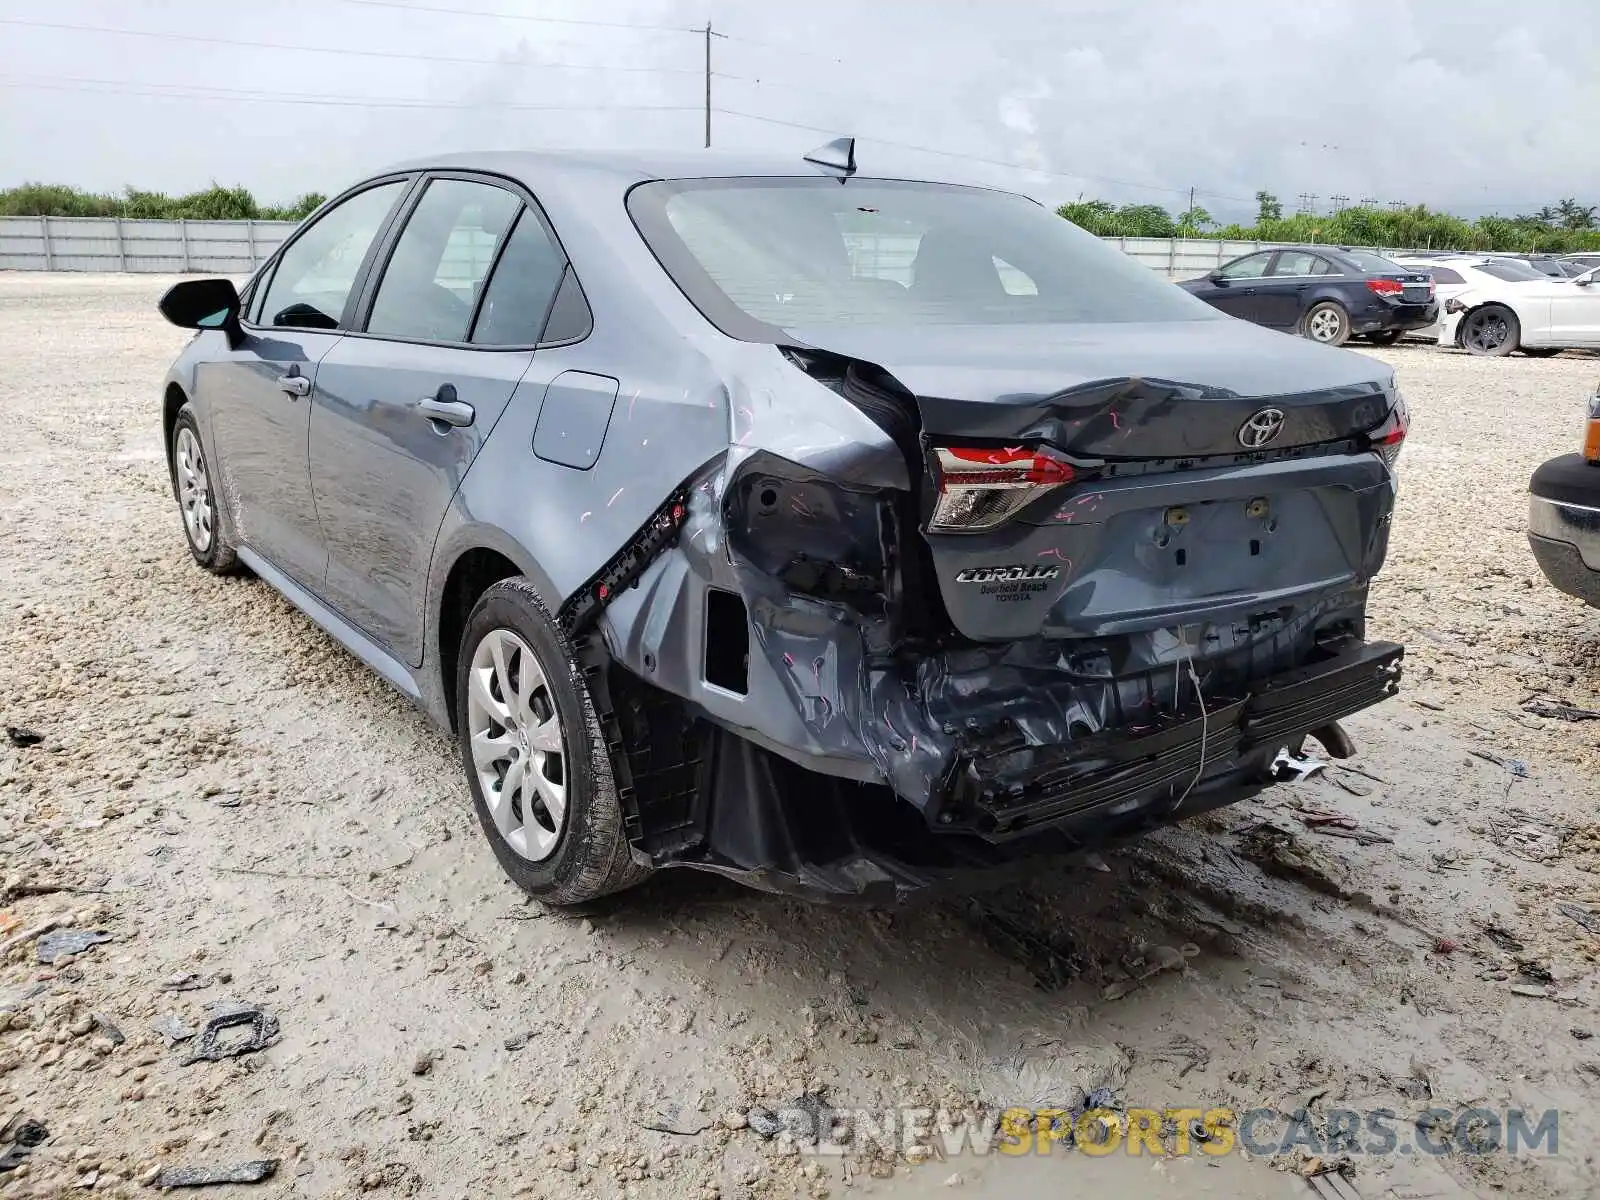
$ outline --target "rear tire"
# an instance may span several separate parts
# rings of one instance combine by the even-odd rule
[[[1463,316],[1459,337],[1460,344],[1471,354],[1490,357],[1505,357],[1517,348],[1520,338],[1520,325],[1514,313],[1503,305],[1488,304]]]
[[[593,704],[570,643],[530,583],[519,576],[495,583],[482,594],[467,621],[459,656],[455,692],[458,741],[476,812],[502,870],[524,891],[556,908],[580,905],[641,883],[652,871],[632,860],[608,753]]]
[[[174,496],[178,503],[187,545],[195,562],[208,571],[221,575],[238,573],[242,569],[239,564],[229,522],[222,508],[205,454],[194,412],[190,404],[184,404],[175,420],[168,449],[169,470]]]
[[[1389,346],[1398,342],[1402,335],[1402,330],[1381,330],[1366,335],[1369,341],[1376,345],[1383,346]]]
[[[1302,334],[1308,339],[1325,345],[1342,346],[1348,341],[1351,334],[1349,316],[1340,304],[1332,301],[1324,301],[1315,305],[1306,313],[1301,325]]]

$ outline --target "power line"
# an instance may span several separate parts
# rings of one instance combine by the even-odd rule
[[[701,105],[561,105],[531,104],[503,101],[455,103],[400,97],[365,97],[342,95],[291,95],[195,85],[143,83],[132,81],[55,77],[50,80],[31,81],[0,77],[0,87],[33,90],[37,89],[98,94],[125,94],[184,99],[248,100],[252,102],[325,107],[355,107],[460,111],[493,108],[516,111],[585,112],[659,111],[663,112],[700,111]]]
[[[455,17],[477,17],[516,21],[642,31],[701,34],[704,28],[644,23],[617,22],[589,19],[551,17],[406,3],[395,0],[335,0],[335,2],[374,8],[449,15]]]
[[[1023,163],[993,159],[963,152],[943,150],[885,138],[862,135],[860,140],[872,142],[918,152],[1054,177],[1101,183],[1141,189],[1187,195],[1189,190],[1093,175],[1055,171]],[[838,134],[838,130],[725,108],[717,108],[719,113],[770,124],[825,134]],[[1197,192],[1204,195],[1218,195],[1210,192]]]
[[[522,63],[504,58],[485,58],[339,47],[320,47],[144,30],[101,27],[5,18],[0,18],[0,25],[79,32],[260,49],[399,60],[499,66],[521,66],[553,69],[613,72],[700,75],[700,70],[692,68],[651,67],[602,64],[580,64],[553,62]]]

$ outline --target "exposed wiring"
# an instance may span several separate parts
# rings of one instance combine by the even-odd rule
[[[1175,812],[1181,809],[1187,798],[1203,776],[1206,764],[1208,733],[1208,716],[1203,695],[1201,682],[1194,668],[1192,650],[1185,646],[1186,653],[1183,665],[1192,684],[1201,709],[1202,731],[1200,742],[1199,759],[1195,775],[1173,805],[1170,811]]]

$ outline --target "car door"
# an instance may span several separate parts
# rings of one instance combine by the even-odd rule
[[[1551,302],[1550,315],[1551,330],[1547,342],[1552,345],[1582,347],[1600,347],[1600,271],[1592,271],[1570,281]]]
[[[1331,269],[1326,259],[1307,251],[1285,250],[1277,253],[1267,273],[1256,286],[1256,293],[1249,305],[1250,319],[1267,326],[1283,329],[1297,327],[1305,307],[1305,299],[1317,275],[1327,275]]]
[[[1265,276],[1273,256],[1273,251],[1264,251],[1243,257],[1225,265],[1211,276],[1208,284],[1196,293],[1215,307],[1231,315],[1254,321],[1258,282]]]
[[[340,338],[358,285],[381,235],[410,184],[409,176],[376,182],[351,193],[295,234],[253,289],[238,344],[200,367],[195,390],[205,399],[215,450],[213,458],[240,541],[306,588],[314,589],[323,576],[325,549],[314,502],[307,457],[307,434],[319,363]]]
[[[427,573],[441,520],[466,472],[526,373],[565,268],[565,259],[538,212],[506,184],[457,174],[435,174],[391,236],[392,250],[369,284],[364,326],[333,348],[322,360],[310,434],[311,477],[329,552],[322,595],[338,612],[397,657],[415,666],[421,662]]]

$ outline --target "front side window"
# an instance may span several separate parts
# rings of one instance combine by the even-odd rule
[[[1223,319],[1215,310],[1086,232],[1022,197],[960,186],[860,179],[758,177],[664,181],[640,185],[628,194],[629,212],[655,255],[693,303],[723,331],[748,340],[771,340],[782,329],[863,324],[913,326],[1128,322]]]
[[[1262,252],[1247,256],[1225,265],[1217,271],[1222,277],[1230,279],[1251,279],[1264,277],[1272,257],[1272,252]]]
[[[489,184],[453,179],[432,180],[407,220],[379,283],[366,328],[373,335],[442,342],[466,342],[470,322],[501,238],[521,205],[512,192]]]
[[[552,300],[559,285],[565,265],[564,256],[535,215],[524,208],[514,228],[485,291],[483,304],[470,340],[481,345],[528,346],[540,341]]]
[[[351,291],[372,244],[409,182],[398,180],[371,187],[347,199],[321,217],[284,250],[267,287],[257,317],[264,325],[327,329],[338,329]]]

